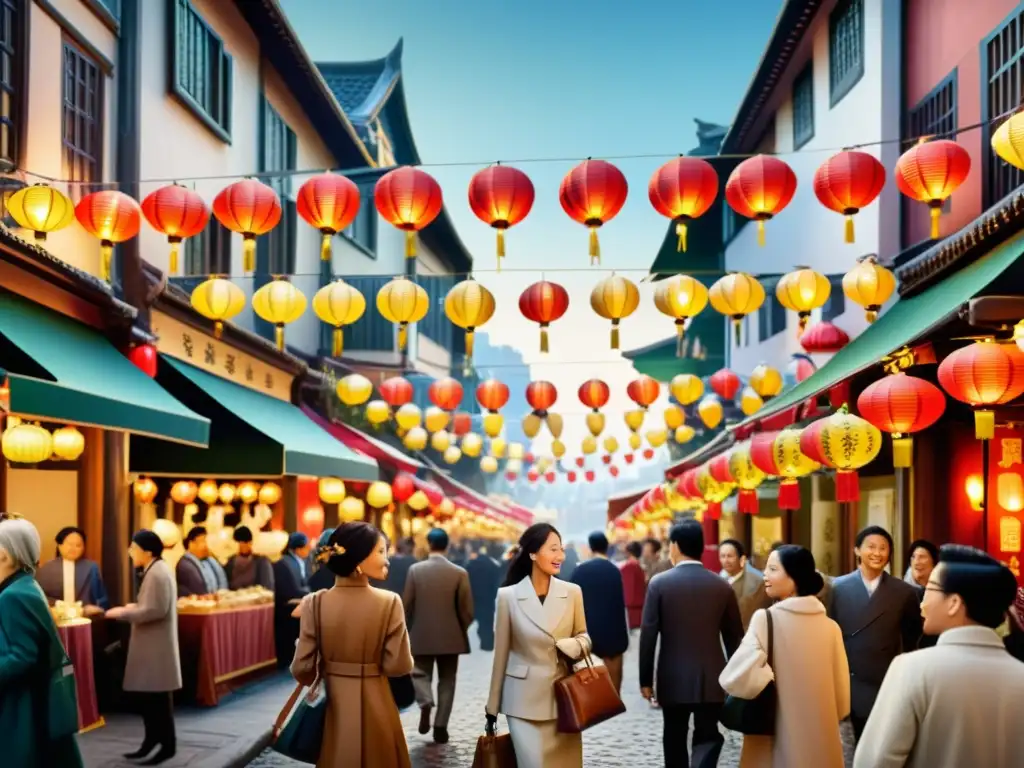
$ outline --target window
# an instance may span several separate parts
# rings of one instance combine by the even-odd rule
[[[352,351],[357,358],[359,351],[391,351],[395,349],[395,327],[375,311],[367,311],[355,323],[345,328],[345,355]],[[391,280],[390,276],[354,276],[344,275],[343,280],[368,298],[374,296]],[[325,339],[323,343],[325,349],[329,349],[329,342]],[[328,330],[326,324],[321,324]],[[432,306],[431,313],[435,313]]]
[[[758,311],[758,340],[762,342],[786,330],[786,310],[778,301],[772,298],[774,291],[774,280],[769,290],[769,285],[765,285],[766,293],[770,294]]]
[[[207,24],[188,0],[172,0],[169,5],[173,16],[174,41],[170,47],[171,92],[225,142],[230,142],[231,129],[232,59],[226,51],[222,40]]]
[[[1003,120],[1022,104],[1022,78],[1024,74],[1024,9],[1019,9],[1001,24],[982,44],[981,66],[982,70],[983,104],[982,115],[983,125],[982,146],[989,146],[991,136]],[[994,204],[1024,183],[1024,173],[1003,161],[993,152],[985,152],[986,159],[983,168],[983,204],[986,208]]]
[[[9,171],[16,167],[20,159],[19,155],[21,132],[24,120],[24,94],[26,84],[24,66],[26,55],[24,34],[26,13],[22,0],[0,0],[0,171]]]
[[[63,42],[63,60],[64,66],[62,131],[65,178],[75,182],[99,182],[102,175],[102,152],[103,76],[96,62],[69,40]],[[74,184],[71,191],[76,199],[89,192],[88,185]]]
[[[845,96],[860,79],[864,70],[864,13],[863,0],[840,0],[830,15],[829,38],[830,101],[832,107]]]
[[[194,237],[186,239],[183,244],[184,272],[185,276],[230,275],[231,271],[232,233],[212,216],[205,230]]]
[[[813,62],[809,62],[806,66],[794,80],[792,96],[793,128],[793,139],[794,149],[798,149],[814,137],[814,104],[813,75]]]
[[[293,197],[293,179],[289,172],[296,170],[297,143],[295,134],[265,97],[262,101],[263,123],[261,168],[265,172],[285,172],[281,175],[268,177],[264,181],[277,192],[282,204],[282,217],[280,223],[263,238],[266,257],[267,273],[275,275],[295,274],[297,219],[297,208]]]
[[[957,94],[957,71],[954,70],[914,106],[907,115],[905,140],[903,149],[908,149],[922,136],[935,136],[953,138],[958,125],[957,116],[958,103]],[[922,207],[914,201],[901,195],[903,240],[904,247],[914,244],[923,236],[920,224],[923,219]],[[950,198],[943,204],[943,211],[948,212],[950,208]]]
[[[427,291],[429,303],[429,310],[426,316],[418,325],[419,333],[448,350],[453,351],[453,344],[454,326],[447,318],[444,311],[444,304],[448,291],[457,283],[457,278],[450,275],[419,275],[415,280]]]
[[[362,248],[371,258],[376,258],[378,216],[374,200],[374,184],[360,184],[361,199],[360,207],[355,220],[344,232],[345,236]]]
[[[845,303],[845,295],[842,288],[842,277],[830,277],[831,291],[829,299],[823,306],[821,312],[821,317],[822,321],[830,322],[844,313],[846,308]]]

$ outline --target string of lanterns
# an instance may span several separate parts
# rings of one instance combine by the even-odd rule
[[[27,422],[16,416],[8,416],[0,443],[4,458],[13,463],[25,465],[37,464],[48,460],[65,461],[76,461],[85,450],[85,438],[79,430],[73,426],[65,426],[49,431],[37,422]]]

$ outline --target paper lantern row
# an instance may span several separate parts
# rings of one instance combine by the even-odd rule
[[[13,463],[22,464],[37,464],[48,460],[73,461],[79,458],[85,449],[85,437],[73,426],[66,426],[50,431],[43,427],[37,422],[27,422],[15,416],[8,416],[0,444],[4,458]]]

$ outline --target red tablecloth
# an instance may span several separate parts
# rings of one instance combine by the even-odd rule
[[[88,730],[104,725],[100,716],[97,700],[93,660],[92,625],[88,620],[83,620],[77,623],[58,626],[58,632],[74,668],[76,685],[80,731]]]
[[[183,663],[183,673],[187,674],[190,668],[196,670],[195,695],[197,703],[206,706],[216,706],[222,694],[228,690],[230,681],[276,664],[276,654],[274,642],[273,605],[261,605],[247,608],[233,609],[208,613],[179,613],[179,634]],[[195,659],[195,664],[189,664],[185,659]]]

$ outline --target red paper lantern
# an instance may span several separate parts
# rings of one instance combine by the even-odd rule
[[[569,295],[565,288],[558,284],[543,280],[530,285],[521,295],[519,301],[520,312],[529,320],[540,325],[540,352],[549,352],[548,326],[562,317],[568,309],[569,303]]]
[[[654,488],[648,493],[653,506],[654,503],[663,503],[666,499],[663,488],[659,485]]]
[[[614,466],[610,466],[608,471],[609,471],[610,476],[614,478],[618,476],[619,475],[619,471],[618,467]]]
[[[800,339],[801,346],[809,353],[830,354],[837,352],[848,344],[850,339],[847,333],[840,328],[827,321],[822,321],[812,325],[806,329]]]
[[[717,195],[719,178],[715,170],[706,160],[694,157],[679,157],[664,164],[652,175],[648,187],[649,197],[652,205],[658,213],[675,221],[678,238],[677,250],[685,252],[687,248],[687,224],[707,212],[714,202]]]
[[[939,223],[942,205],[969,175],[971,162],[969,153],[955,141],[943,139],[932,141],[923,141],[905,152],[898,160],[895,169],[895,178],[899,191],[906,196],[929,205],[931,218],[931,239],[938,239],[940,234]]]
[[[683,473],[677,485],[678,489],[689,498],[694,499],[701,499],[703,496],[698,485],[699,475],[699,470],[695,469],[691,469]]]
[[[380,384],[378,388],[382,398],[386,403],[393,408],[398,408],[412,401],[414,394],[414,389],[411,383],[406,379],[400,376],[396,376],[387,379]]]
[[[158,364],[158,353],[156,347],[150,344],[140,344],[131,347],[128,354],[128,358],[134,365],[151,378],[155,378],[157,374]]]
[[[779,476],[774,450],[774,442],[779,433],[770,431],[757,433],[751,437],[750,449],[751,463],[768,476]]]
[[[218,221],[228,229],[243,236],[243,271],[252,272],[255,268],[256,237],[266,234],[280,222],[282,211],[280,200],[276,192],[269,186],[255,179],[245,179],[234,183],[223,189],[213,200],[213,212]]]
[[[440,504],[445,498],[444,492],[435,484],[427,482],[422,482],[418,485],[427,497],[429,503],[433,506]]]
[[[556,479],[556,474],[554,471],[550,471],[545,474],[545,478],[548,483],[553,484]]]
[[[604,381],[594,378],[585,382],[579,387],[578,396],[581,402],[586,406],[596,411],[606,405],[610,397],[610,388]]]
[[[446,411],[453,411],[458,408],[463,399],[464,393],[462,384],[454,378],[446,377],[432,382],[428,389],[428,397],[434,405]]]
[[[857,405],[860,415],[879,429],[893,435],[893,467],[910,467],[912,462],[912,441],[911,434],[928,428],[942,416],[946,403],[943,391],[928,381],[902,373],[887,376],[869,385],[858,398]]]
[[[585,473],[585,478],[588,483],[595,482],[596,474],[594,470],[587,470]]]
[[[380,215],[393,226],[406,232],[406,258],[416,258],[415,233],[423,229],[433,222],[440,213],[443,205],[441,188],[433,177],[418,168],[404,166],[395,169],[382,176],[375,185],[374,198],[375,205]]]
[[[828,425],[826,418],[815,420],[800,431],[800,451],[807,457],[827,468],[836,469],[827,458],[822,443],[822,433]]]
[[[535,381],[527,385],[526,392],[526,397],[527,401],[533,410],[538,413],[545,413],[553,406],[557,399],[557,391],[555,387],[552,383],[545,381]]]
[[[406,501],[415,493],[416,489],[413,479],[406,473],[402,472],[397,474],[392,483],[392,491],[393,497],[397,502],[402,503]]]
[[[169,275],[177,275],[180,247],[183,239],[192,237],[202,232],[209,221],[210,211],[202,197],[197,193],[179,184],[172,184],[160,188],[151,193],[142,201],[141,210],[146,219],[155,230],[166,236],[170,245],[169,266]]]
[[[648,448],[643,451],[643,456],[645,460],[653,460],[655,453],[654,449]]]
[[[735,479],[729,466],[729,454],[723,453],[710,460],[708,467],[709,473],[714,480],[720,483],[734,483]]]
[[[740,388],[741,382],[737,374],[728,369],[723,368],[714,373],[709,379],[709,383],[713,391],[720,397],[725,400],[733,400]]]
[[[540,476],[537,470],[531,468],[527,473],[527,478],[529,482],[534,483],[538,480]]]
[[[635,458],[633,453],[626,453],[623,458],[627,465],[632,464]],[[610,462],[610,456],[606,458],[608,458]]]
[[[584,457],[580,456],[575,459],[575,463],[577,467],[582,469],[585,465],[585,461]]]
[[[956,350],[945,358],[938,367],[938,380],[943,389],[954,398],[975,407],[975,429],[977,439],[991,439],[994,435],[994,414],[989,407],[1009,402],[1024,393],[1024,355],[1015,344],[1004,344],[988,341],[974,343]]]
[[[516,472],[509,471],[505,473],[506,480],[509,482],[514,482],[518,476]]]
[[[790,365],[790,371],[798,383],[804,381],[817,371],[817,367],[811,358],[803,354],[796,353],[792,357]]]
[[[602,458],[602,462],[606,465],[610,465],[612,460],[612,456],[610,454],[606,454],[601,457]]]
[[[534,454],[527,452],[524,456],[523,461],[528,464],[533,464],[535,460]]]
[[[525,173],[515,168],[498,164],[477,172],[470,181],[468,193],[470,208],[480,220],[497,230],[497,243],[498,271],[501,267],[501,260],[505,255],[504,231],[522,221],[529,214],[535,199],[535,192],[533,184]]]
[[[884,187],[886,172],[884,166],[873,155],[860,151],[843,151],[826,160],[817,170],[814,177],[814,192],[822,205],[845,216],[845,243],[855,242],[853,216],[876,199]]]
[[[101,275],[104,280],[109,282],[111,278],[111,258],[114,244],[129,240],[138,234],[141,222],[140,208],[134,199],[119,191],[111,190],[102,190],[84,196],[75,208],[75,216],[84,229],[90,234],[101,241]]]
[[[296,203],[297,213],[309,224],[320,231],[322,235],[321,250],[321,260],[330,262],[331,258],[331,242],[334,235],[345,230],[355,221],[360,207],[361,197],[359,187],[347,177],[337,174],[327,172],[312,177],[303,183],[297,192]]]
[[[796,191],[797,179],[791,168],[783,161],[773,156],[757,155],[741,162],[730,175],[725,188],[726,201],[733,210],[740,215],[757,221],[759,246],[765,244],[764,223],[782,211],[791,201]]]
[[[457,436],[461,436],[470,432],[472,428],[472,418],[469,413],[463,412],[456,412],[452,419],[452,432]]]
[[[597,230],[617,215],[624,205],[628,192],[628,185],[625,177],[617,167],[605,161],[588,159],[571,170],[562,180],[559,192],[560,203],[567,214],[576,221],[588,227],[590,231],[589,253],[592,265],[600,262],[600,251]]]
[[[660,392],[660,385],[658,381],[645,374],[630,382],[627,386],[627,394],[633,402],[642,408],[646,409],[657,400]]]
[[[575,483],[577,479],[577,473],[574,471],[568,471],[566,477],[567,481],[570,483]]]
[[[484,381],[479,384],[476,390],[476,396],[479,404],[490,412],[497,412],[507,403],[510,396],[510,392],[508,386],[499,380],[491,378]]]

